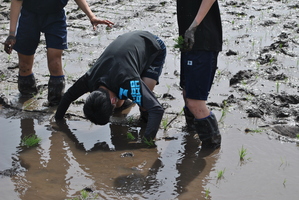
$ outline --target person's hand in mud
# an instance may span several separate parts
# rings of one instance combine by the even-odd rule
[[[9,35],[6,40],[3,44],[4,44],[4,49],[7,54],[11,54],[13,49],[13,47],[16,42],[16,37],[12,35]]]
[[[90,21],[92,25],[94,30],[96,30],[96,26],[99,24],[104,24],[111,28],[113,27],[111,26],[115,24],[114,23],[108,20],[102,20],[97,18],[93,18],[91,19],[90,20]]]
[[[191,51],[195,41],[194,36],[195,32],[197,28],[197,26],[196,22],[193,22],[191,25],[186,31],[184,35],[184,51]]]

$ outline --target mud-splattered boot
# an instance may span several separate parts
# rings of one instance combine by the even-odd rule
[[[188,108],[188,107],[185,106],[183,109],[185,117],[185,120],[188,128],[191,129],[195,129],[194,126],[194,116]]]
[[[58,105],[64,93],[65,85],[65,79],[64,75],[60,76],[50,76],[50,78],[48,84],[48,106],[54,106]]]
[[[203,119],[194,119],[194,125],[199,137],[202,142],[202,147],[205,148],[219,148],[221,144],[221,137],[218,126],[217,120],[214,114],[211,111],[211,114],[207,117]]]
[[[18,76],[18,89],[22,96],[27,97],[31,97],[37,94],[38,91],[36,86],[36,82],[33,72],[31,75],[25,76]]]

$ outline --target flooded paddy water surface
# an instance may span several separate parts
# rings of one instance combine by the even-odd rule
[[[219,1],[222,16],[224,44],[218,60],[218,69],[208,102],[209,106],[217,116],[222,137],[221,149],[214,150],[201,150],[198,141],[184,128],[185,124],[182,112],[183,102],[179,85],[179,52],[173,48],[174,40],[178,35],[176,19],[176,2],[152,0],[110,1],[87,1],[96,15],[114,22],[115,26],[111,29],[107,29],[103,26],[98,26],[97,31],[93,31],[88,20],[72,1],[66,6],[68,27],[68,47],[63,56],[63,62],[67,83],[67,88],[91,66],[108,44],[121,34],[133,30],[148,30],[163,39],[168,48],[166,62],[159,84],[154,91],[165,108],[165,114],[157,135],[156,148],[148,148],[140,146],[127,138],[127,133],[131,133],[137,138],[143,127],[135,123],[139,114],[137,106],[133,106],[122,113],[112,117],[110,123],[104,126],[97,126],[84,119],[82,107],[85,96],[70,106],[64,123],[56,123],[53,119],[55,108],[42,107],[42,103],[46,101],[48,74],[43,36],[35,58],[34,70],[41,93],[29,100],[20,98],[17,89],[17,57],[16,52],[9,56],[1,49],[0,88],[0,127],[0,199],[8,200],[13,199],[74,199],[85,196],[80,191],[88,191],[89,199],[210,199],[216,200],[249,199],[293,200],[298,199],[299,169],[298,125],[299,119],[298,73],[299,67],[299,7],[298,0],[283,0]],[[0,11],[0,38],[2,42],[6,39],[9,28],[9,2],[1,0]],[[22,138],[34,134],[41,139],[39,146],[27,148],[22,145]],[[244,159],[240,159],[240,151],[245,153]]]

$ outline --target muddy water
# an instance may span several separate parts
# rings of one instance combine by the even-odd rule
[[[64,124],[58,125],[54,122],[40,122],[34,119],[1,119],[1,167],[2,175],[0,183],[3,199],[62,199],[74,197],[84,188],[89,188],[99,195],[100,199],[204,199],[206,190],[210,192],[208,198],[215,199],[297,199],[298,173],[298,147],[293,143],[282,142],[267,134],[263,131],[259,133],[245,133],[245,128],[256,128],[257,121],[248,122],[238,111],[233,111],[220,127],[223,137],[222,147],[218,150],[212,151],[200,151],[196,140],[187,133],[177,128],[169,128],[167,133],[161,130],[158,134],[157,148],[140,148],[133,143],[127,142],[126,135],[129,127],[118,125],[95,126],[86,121],[68,121]],[[35,134],[42,139],[40,146],[27,149],[20,147],[21,138],[29,134]],[[248,150],[244,161],[239,160],[239,151],[243,147]],[[220,170],[224,171],[223,178],[217,179]],[[136,127],[129,130],[134,133],[140,130]],[[176,138],[172,140],[164,139],[166,135]]]
[[[88,188],[93,191],[90,196],[98,195],[99,199],[212,199],[218,200],[235,199],[298,199],[299,168],[299,149],[295,135],[282,136],[286,129],[280,132],[273,131],[275,127],[290,126],[294,128],[298,127],[298,80],[299,60],[298,19],[299,13],[297,0],[279,1],[258,0],[244,1],[219,1],[222,14],[224,43],[223,51],[219,56],[218,69],[209,100],[209,105],[219,120],[219,126],[223,137],[221,149],[213,151],[200,150],[198,141],[184,129],[184,118],[181,114],[183,104],[179,86],[179,53],[172,48],[177,34],[175,7],[175,1],[161,1],[156,0],[144,1],[110,1],[104,2],[90,1],[91,8],[97,15],[115,22],[115,26],[111,31],[99,26],[96,32],[91,30],[88,20],[80,17],[81,12],[77,10],[74,2],[70,2],[66,9],[68,13],[68,39],[69,49],[63,54],[63,63],[67,81],[67,88],[86,71],[106,46],[120,34],[136,29],[149,30],[163,39],[168,47],[168,53],[160,84],[155,89],[155,93],[166,109],[163,121],[171,122],[165,131],[162,124],[157,137],[156,148],[144,148],[133,142],[129,142],[126,137],[127,131],[137,136],[144,128],[129,122],[138,118],[138,108],[135,106],[121,114],[112,117],[111,122],[105,126],[95,126],[83,118],[81,100],[71,106],[65,123],[57,124],[51,119],[56,108],[50,109],[41,106],[47,97],[46,88],[48,74],[43,38],[37,52],[34,68],[41,92],[38,96],[28,101],[20,98],[17,89],[15,68],[17,59],[15,51],[9,58],[2,50],[0,55],[1,63],[0,100],[7,99],[0,111],[1,116],[0,145],[0,183],[1,199],[70,199],[79,196],[82,189]],[[8,28],[8,3],[1,4],[0,39],[4,42]],[[22,137],[35,134],[42,139],[39,146],[31,148],[20,147]],[[242,147],[248,152],[242,162],[238,154]],[[220,171],[224,172],[222,179],[217,177]]]

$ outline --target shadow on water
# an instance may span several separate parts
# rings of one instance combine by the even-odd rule
[[[103,127],[95,126],[90,127],[90,123],[79,121],[65,121],[45,123],[36,123],[36,119],[28,118],[19,119],[19,127],[17,124],[18,119],[8,119],[1,119],[5,134],[1,135],[8,141],[13,137],[14,142],[9,144],[10,147],[4,150],[4,155],[1,159],[1,169],[2,181],[9,183],[4,187],[9,191],[13,191],[18,198],[14,197],[6,199],[38,199],[42,197],[46,199],[60,199],[71,198],[78,194],[81,189],[88,188],[101,198],[108,199],[130,199],[134,198],[141,199],[175,199],[179,195],[187,191],[186,186],[197,178],[202,171],[208,172],[203,177],[207,175],[216,160],[207,164],[204,159],[212,153],[217,154],[218,151],[199,151],[198,143],[191,135],[181,132],[177,139],[171,140],[165,140],[161,139],[157,141],[157,148],[148,148],[129,141],[126,137],[129,126],[109,124]],[[43,139],[38,147],[21,147],[22,138],[34,134]],[[139,135],[143,128],[136,127],[134,135]],[[9,131],[15,134],[9,135]],[[2,137],[1,143],[5,142]]]

